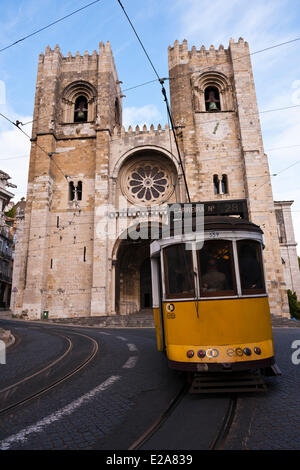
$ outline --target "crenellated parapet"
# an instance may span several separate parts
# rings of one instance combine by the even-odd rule
[[[85,103],[83,107],[87,110],[84,120],[92,125],[112,130],[115,124],[120,125],[122,121],[122,93],[117,73],[110,42],[100,42],[98,52],[94,50],[91,54],[87,51],[82,54],[78,51],[74,54],[68,52],[65,56],[57,44],[53,49],[48,45],[44,53],[40,54],[39,59],[33,132],[33,139],[39,134],[73,135],[76,131],[75,126],[76,122],[75,118],[76,102],[79,98]],[[82,124],[77,134],[82,134],[86,126]],[[72,124],[74,128],[70,129],[64,126]]]
[[[137,125],[133,128],[130,124],[127,131],[123,125],[120,129],[119,127],[115,127],[113,133],[113,137],[119,137],[140,136],[145,135],[150,136],[154,136],[161,135],[167,133],[169,134],[170,129],[168,125],[169,124],[165,124],[164,129],[159,123],[156,128],[152,123],[148,129],[147,123],[142,126]]]
[[[170,69],[178,65],[183,64],[192,63],[199,60],[212,61],[226,60],[230,54],[230,49],[233,47],[238,47],[242,50],[246,51],[249,47],[247,42],[242,38],[241,38],[236,42],[231,37],[227,50],[222,43],[217,49],[213,44],[207,49],[203,44],[199,49],[195,47],[197,46],[192,46],[191,50],[188,49],[188,45],[187,40],[183,40],[181,45],[178,40],[175,41],[173,46],[169,46],[168,50],[169,62],[169,67]]]
[[[159,123],[156,127],[152,124],[150,127],[146,125],[133,127],[129,126],[127,131],[124,126],[119,129],[115,128],[111,137],[110,146],[110,160],[111,168],[119,168],[122,162],[131,155],[138,151],[141,152],[147,151],[151,153],[157,151],[164,153],[166,155],[177,164],[176,159],[178,156],[176,148],[176,144],[171,130],[167,124],[163,128]],[[117,177],[118,171],[114,171],[114,177]]]
[[[87,50],[82,55],[78,50],[74,55],[69,51],[64,57],[58,44],[52,50],[50,46],[46,46],[45,53],[39,54],[39,63],[42,64],[57,62],[61,62],[62,65],[65,71],[72,71],[76,70],[81,71],[85,70],[89,71],[97,69],[98,67],[104,71],[111,71],[112,68],[117,81],[117,73],[112,51],[110,41],[105,42],[107,43],[99,42],[99,53],[95,50],[90,54]]]

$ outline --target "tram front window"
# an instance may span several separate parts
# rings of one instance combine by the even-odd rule
[[[240,275],[242,292],[243,294],[256,293],[260,293],[265,292],[263,271],[262,270],[261,247],[260,243],[253,240],[243,240],[237,242]]]
[[[189,297],[194,297],[195,293],[193,275],[193,268],[191,251],[185,250],[185,244],[175,244],[164,249],[165,259],[166,294],[170,297],[176,297],[180,298]]]
[[[236,287],[234,269],[232,247],[232,242],[221,240],[207,240],[204,244],[202,249],[198,251],[198,256],[200,267],[200,283],[201,295],[207,297],[236,295]]]

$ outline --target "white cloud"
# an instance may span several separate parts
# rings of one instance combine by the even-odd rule
[[[270,0],[262,2],[261,0],[252,0],[252,2],[242,2],[239,0],[216,0],[212,3],[211,0],[187,0],[184,2],[177,0],[175,7],[180,13],[180,33],[182,38],[185,37],[198,45],[200,40],[208,46],[212,43],[217,46],[220,42],[226,46],[230,37],[237,39],[242,36],[257,46],[266,44],[269,39],[278,38],[277,27],[279,19],[282,30],[292,16],[292,12],[285,8],[286,0]]]
[[[193,45],[200,47],[203,43],[207,48],[212,44],[217,48],[221,42],[227,48],[230,36],[237,40],[241,36],[249,42],[250,53],[291,39],[300,35],[297,31],[293,31],[293,3],[289,0],[253,0],[249,2],[242,2],[238,0],[217,0],[213,2],[209,0],[188,0],[184,2],[177,0],[174,4],[174,10],[180,19],[178,40],[185,38],[189,41],[189,48]],[[273,194],[275,200],[295,200],[292,209],[296,239],[300,244],[300,211],[300,191],[299,187],[300,163],[282,172],[287,167],[300,159],[300,147],[277,150],[267,150],[279,147],[287,147],[293,145],[300,144],[300,123],[299,119],[300,107],[283,111],[261,114],[260,116],[266,152],[269,157],[270,173],[280,173],[272,179]],[[299,43],[295,43],[252,56],[252,60],[260,110],[266,110],[294,105],[299,94],[293,85],[300,77],[300,69],[296,59]]]
[[[11,176],[10,182],[17,185],[17,189],[9,189],[15,195],[14,200],[16,203],[22,196],[26,197],[30,147],[30,140],[15,127],[0,116],[0,170],[4,171]],[[33,118],[29,116],[23,116],[17,115],[11,111],[8,107],[0,106],[0,111],[9,117],[13,122],[17,119],[22,122],[30,121]],[[31,136],[31,125],[27,125],[24,129]]]
[[[124,108],[123,113],[123,124],[126,128],[130,125],[134,127],[138,124],[141,128],[145,123],[148,127],[153,123],[156,127],[160,122],[162,125],[166,118],[163,118],[160,112],[156,106],[151,104],[149,104],[142,107],[130,107]]]
[[[15,195],[14,201],[18,201],[22,196],[26,196],[29,161],[30,149],[30,140],[15,127],[7,121],[0,117],[0,170],[7,172],[11,177],[11,183],[16,184],[18,188],[11,190]],[[152,123],[156,126],[159,123],[163,124],[165,120],[156,106],[148,104],[142,107],[129,107],[124,109],[123,114],[124,127],[139,125],[141,128],[145,123],[149,128]],[[21,116],[17,114],[8,106],[0,106],[0,111],[14,121],[18,120],[22,122],[27,122],[32,120],[32,116]],[[31,135],[31,124],[21,128],[29,135]]]
[[[261,121],[264,138],[264,146],[268,157],[271,174],[279,175],[272,178],[273,195],[275,200],[294,200],[294,204],[291,206],[296,240],[300,243],[300,187],[299,183],[300,169],[300,122],[299,118],[300,108],[293,108],[271,113],[261,114]],[[297,102],[295,94],[296,88],[293,86],[294,82],[290,82],[280,93],[274,94],[272,99],[265,105],[265,109],[273,109],[288,106],[294,106]],[[300,244],[297,251],[300,255]]]

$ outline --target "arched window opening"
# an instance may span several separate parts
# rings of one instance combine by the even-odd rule
[[[115,103],[115,122],[117,126],[121,125],[120,115],[120,111],[119,102],[118,98],[116,98]]]
[[[77,184],[72,181],[70,182],[69,183],[69,201],[81,201],[82,199],[82,181],[78,181],[78,183]]]
[[[74,116],[74,122],[87,122],[88,114],[88,102],[86,97],[84,96],[80,96],[76,99],[75,103]]]
[[[97,91],[93,85],[88,82],[81,80],[77,80],[67,85],[62,94],[62,99],[63,123],[77,123],[92,122],[96,119],[97,110],[96,103]]]
[[[226,174],[224,174],[222,175],[221,186],[222,194],[227,194],[228,192],[228,179]]]
[[[214,193],[215,194],[219,194],[220,192],[220,188],[219,179],[218,175],[214,175],[213,177]]]
[[[74,182],[70,181],[72,182],[69,182],[69,201],[71,201],[75,200],[75,187]]]
[[[83,182],[79,181],[76,188],[77,198],[78,201],[81,201],[82,199],[82,183]]]
[[[214,86],[208,86],[205,90],[205,101],[206,111],[213,112],[219,111],[221,110],[220,101],[220,94],[218,88]]]

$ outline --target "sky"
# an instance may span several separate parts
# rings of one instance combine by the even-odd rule
[[[161,76],[168,76],[167,48],[177,39],[181,42],[186,38],[190,49],[194,45],[199,49],[203,43],[207,49],[212,43],[216,48],[222,43],[226,49],[231,37],[237,41],[241,36],[248,42],[252,53],[271,46],[300,37],[300,0],[213,0],[146,0],[123,0],[124,5],[143,41],[152,60]],[[77,14],[0,53],[0,112],[15,120],[26,122],[32,119],[38,56],[49,44],[52,48],[59,43],[63,54],[97,50],[100,41],[110,40],[123,90],[156,78],[119,5],[117,0],[102,0]],[[265,151],[269,156],[270,173],[278,175],[272,177],[273,196],[275,200],[294,200],[292,211],[296,240],[300,242],[300,106],[290,109],[260,114]],[[252,63],[259,110],[264,111],[273,109],[300,105],[300,40],[290,44],[252,55]],[[88,3],[92,0],[0,0],[1,11],[0,24],[0,49]],[[0,117],[0,169],[10,174],[12,183],[16,184],[15,201],[26,195],[30,142],[20,131]],[[125,126],[140,124],[165,124],[168,120],[159,84],[155,83],[123,93],[127,96],[123,101],[123,122]],[[32,129],[27,125],[23,129],[30,134]]]

